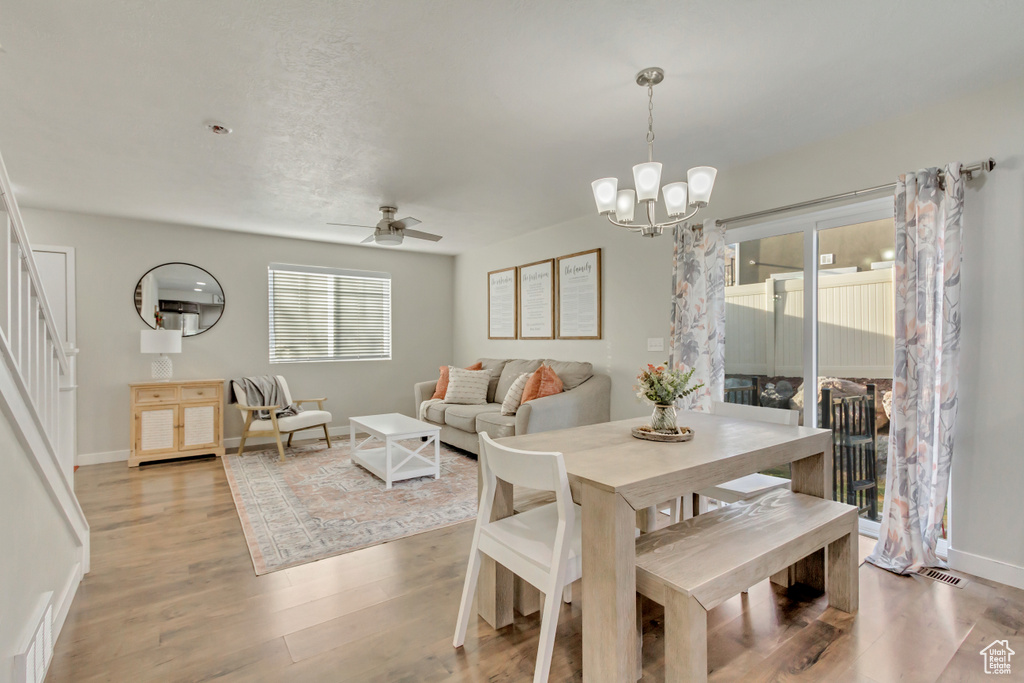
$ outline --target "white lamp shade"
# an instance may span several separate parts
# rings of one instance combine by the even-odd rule
[[[634,190],[627,189],[618,191],[616,206],[616,217],[619,222],[630,223],[634,220],[634,211],[636,203],[636,194]]]
[[[141,331],[141,337],[140,352],[146,354],[176,354],[181,352],[182,340],[182,335],[181,330],[169,330],[158,329],[154,330],[145,330]]]
[[[604,215],[615,211],[616,206],[617,178],[603,178],[593,182],[592,186],[594,197],[597,207],[598,213]]]
[[[633,171],[637,197],[638,201],[657,200],[661,178],[662,166],[661,162],[648,162],[635,165]]]
[[[670,217],[685,214],[687,205],[687,182],[675,182],[664,186],[663,191],[663,195],[667,211]]]
[[[707,166],[702,166],[689,169],[687,176],[689,186],[690,204],[706,205],[709,202],[717,173],[715,168]]]

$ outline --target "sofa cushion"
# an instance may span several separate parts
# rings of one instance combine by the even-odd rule
[[[524,373],[533,373],[539,368],[542,362],[541,360],[532,360],[515,359],[507,361],[503,369],[495,391],[494,401],[500,403],[503,401],[510,387],[519,376]]]
[[[514,415],[504,415],[492,413],[485,413],[478,416],[476,420],[476,429],[478,433],[486,433],[493,438],[501,438],[515,435],[515,421],[516,419]]]
[[[487,397],[487,402],[491,403],[496,401],[495,395],[497,386],[504,367],[508,359],[496,359],[482,358],[477,361],[481,367],[480,369],[488,370],[491,374]]]
[[[485,405],[490,375],[486,370],[474,371],[449,366],[449,382],[445,396],[444,402],[452,404],[475,405]]]
[[[452,404],[440,403],[435,403],[427,406],[425,414],[427,421],[440,425],[445,424],[445,417],[446,409],[452,406]]]
[[[478,416],[487,413],[494,413],[500,416],[500,405],[496,404],[482,404],[478,405],[449,405],[444,416],[445,424],[467,432],[476,433],[476,423]]]
[[[544,359],[544,364],[552,368],[562,381],[564,391],[570,391],[592,377],[594,373],[592,364],[588,362],[562,361],[548,359]]]

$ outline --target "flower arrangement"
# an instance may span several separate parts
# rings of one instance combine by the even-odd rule
[[[635,387],[638,398],[656,405],[672,405],[677,399],[691,394],[704,386],[703,382],[692,386],[688,386],[696,368],[692,368],[687,372],[667,369],[664,365],[655,366],[650,364],[637,377],[638,383]]]

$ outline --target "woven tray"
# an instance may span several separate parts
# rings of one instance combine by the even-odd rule
[[[675,434],[660,432],[647,431],[637,428],[632,428],[632,436],[639,439],[660,442],[684,442],[692,440],[694,436],[693,430],[689,428],[683,427]]]

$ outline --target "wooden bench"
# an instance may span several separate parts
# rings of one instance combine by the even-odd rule
[[[636,592],[665,606],[665,657],[666,679],[669,683],[707,681],[707,612],[736,594],[821,549],[827,548],[826,587],[830,606],[846,612],[856,612],[858,603],[857,509],[852,506],[782,489],[778,489],[640,537],[636,545]]]

